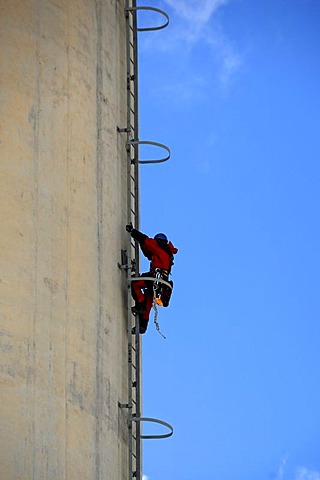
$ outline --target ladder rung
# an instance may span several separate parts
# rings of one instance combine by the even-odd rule
[[[135,216],[135,211],[131,209],[132,214]]]
[[[135,114],[134,110],[130,107],[130,111],[134,114]]]
[[[136,180],[134,176],[130,175],[131,179],[135,182]]]

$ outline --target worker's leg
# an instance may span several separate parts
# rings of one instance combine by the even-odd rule
[[[166,285],[163,285],[162,290],[161,299],[164,307],[166,307],[169,305],[172,293],[173,287],[173,281],[170,280],[169,283],[170,283],[172,288],[170,290],[170,287]]]
[[[140,333],[144,333],[146,332],[149,320],[149,316],[153,303],[153,289],[149,287],[145,291],[145,302],[144,313],[139,317],[140,325]]]
[[[143,289],[146,287],[146,282],[143,280],[139,280],[135,281],[132,281],[131,284],[131,290],[132,296],[136,303],[140,305],[143,304],[145,299],[142,290]]]

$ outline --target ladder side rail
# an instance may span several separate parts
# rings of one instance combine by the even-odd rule
[[[134,29],[133,34],[133,59],[134,77],[133,81],[134,99],[134,123],[135,129],[134,136],[134,140],[139,141],[139,105],[138,100],[139,96],[138,81],[138,41],[137,18],[137,10],[132,11],[133,17],[133,25]],[[141,338],[138,332],[138,328],[136,328],[135,343],[136,350],[135,353],[136,375],[136,418],[141,418],[141,363]],[[135,181],[134,188],[135,218],[135,227],[138,231],[140,228],[140,210],[139,177],[139,143],[134,145],[134,171]],[[136,421],[136,472],[138,480],[142,480],[142,450],[141,427],[141,423]],[[140,256],[139,243],[135,241],[136,274],[140,275]],[[136,10],[136,0],[133,0],[133,6]]]
[[[139,154],[139,145],[130,143],[139,138],[138,129],[139,122],[138,103],[137,68],[137,27],[136,0],[126,0],[128,8],[131,3],[129,11],[127,8],[126,40],[127,56],[127,173],[128,195],[127,215],[128,223],[132,223],[136,229],[139,229],[139,166],[138,162]],[[141,366],[140,355],[140,334],[133,335],[132,333],[131,290],[131,284],[129,280],[128,285],[128,388],[128,395],[130,408],[128,424],[129,438],[129,479],[134,477],[138,480],[142,480],[141,465],[141,429],[140,422],[134,421],[141,416],[141,403],[140,370]],[[135,274],[139,274],[139,243],[135,241],[133,247],[131,237],[128,237],[128,265],[132,267],[132,262],[135,261]],[[139,330],[138,319],[136,318],[135,324],[137,333]],[[132,273],[128,270],[127,275],[129,279]]]
[[[136,428],[131,420],[133,413],[133,406],[136,402],[133,385],[134,380],[134,366],[133,361],[136,361],[133,357],[132,332],[131,292],[130,285],[127,281],[127,319],[128,341],[128,430],[128,480],[131,480],[136,470],[136,445],[135,447]],[[132,73],[131,60],[132,56],[131,49],[132,15],[128,12],[126,15],[126,45],[127,91],[127,142],[130,141],[132,133],[131,131],[132,117],[131,106],[132,102],[131,97],[131,77]],[[131,146],[127,147],[127,220],[129,224],[132,220],[132,198],[131,194],[132,190],[132,184]],[[129,270],[132,264],[134,258],[133,249],[131,245],[131,238],[128,236],[127,248],[128,264],[127,277],[129,274]],[[131,2],[130,0],[126,0],[127,7]]]

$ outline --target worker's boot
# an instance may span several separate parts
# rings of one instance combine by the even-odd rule
[[[140,314],[139,319],[139,332],[140,334],[144,334],[146,332],[148,324],[148,320],[143,319],[143,318]],[[132,333],[133,335],[136,334],[136,327],[133,327],[132,329]]]
[[[135,315],[142,315],[144,313],[145,309],[145,302],[136,302],[134,307],[132,307],[132,313]]]
[[[139,321],[139,328],[140,334],[144,334],[146,332],[148,324],[148,320],[146,320],[140,316]]]

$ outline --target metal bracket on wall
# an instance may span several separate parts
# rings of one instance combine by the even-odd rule
[[[118,262],[118,268],[127,270],[129,267],[128,263],[128,259],[127,250],[123,249],[121,249],[121,263]]]
[[[117,132],[120,133],[128,133],[132,130],[131,129],[126,127],[124,128],[120,128],[118,125],[117,127]]]
[[[119,269],[128,270],[126,271],[131,270],[133,273],[136,269],[136,264],[135,259],[131,259],[131,264],[129,264],[128,259],[127,250],[121,249],[121,262],[122,263],[118,262],[118,267]]]

